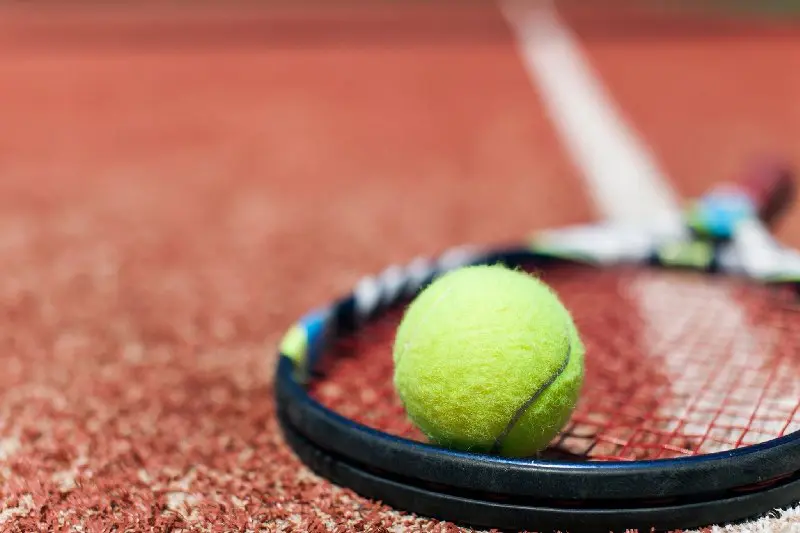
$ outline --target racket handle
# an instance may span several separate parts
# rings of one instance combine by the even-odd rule
[[[687,221],[691,229],[699,235],[715,239],[729,239],[733,234],[737,226],[744,220],[758,218],[767,226],[772,225],[777,218],[792,202],[795,190],[794,181],[794,174],[789,164],[779,159],[761,158],[752,162],[737,180],[722,183],[714,187],[705,195],[690,205],[687,211]]]
[[[763,158],[753,162],[737,185],[740,190],[750,199],[760,219],[767,224],[771,223],[783,212],[787,209],[794,199],[795,191],[794,174],[788,162],[779,159]]]

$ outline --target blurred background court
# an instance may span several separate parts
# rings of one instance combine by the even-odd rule
[[[374,1],[330,2],[10,3],[0,6],[0,304],[4,319],[0,328],[0,524],[7,531],[61,530],[117,531],[456,531],[455,526],[406,515],[325,482],[306,469],[284,444],[274,417],[272,378],[277,343],[288,326],[305,311],[348,290],[363,274],[459,243],[516,240],[536,229],[625,215],[626,205],[690,197],[733,175],[750,154],[770,152],[800,164],[800,14],[797,2],[602,2]],[[636,141],[624,146],[605,133],[602,114],[586,114],[586,128],[570,128],[570,110],[596,102]],[[559,74],[566,46],[578,55],[593,94]],[[800,247],[800,210],[796,208],[782,220],[776,232],[784,242]],[[633,168],[648,169],[640,190],[630,191],[621,180]],[[800,527],[796,512],[761,526],[788,532]],[[609,203],[608,190],[628,191]],[[752,523],[731,531],[756,530]]]

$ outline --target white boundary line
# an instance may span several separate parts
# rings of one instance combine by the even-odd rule
[[[531,79],[538,90],[552,121],[573,161],[577,165],[602,216],[613,221],[641,223],[661,214],[673,215],[680,214],[680,203],[668,180],[652,156],[649,148],[627,124],[621,113],[583,57],[574,37],[560,20],[555,9],[549,3],[504,1],[500,6],[517,39],[522,60]]]

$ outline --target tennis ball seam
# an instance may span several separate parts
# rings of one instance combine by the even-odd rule
[[[498,453],[503,445],[504,441],[513,430],[516,425],[522,418],[528,409],[533,406],[536,402],[564,373],[567,369],[571,360],[572,344],[568,330],[566,336],[568,345],[565,357],[561,365],[555,373],[549,377],[547,381],[537,388],[519,408],[514,413],[508,423],[496,438],[490,453]]]

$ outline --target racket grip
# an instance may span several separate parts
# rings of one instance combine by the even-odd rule
[[[756,217],[767,227],[772,226],[777,218],[792,202],[795,191],[794,172],[788,163],[778,158],[761,157],[752,161],[737,179],[721,183],[713,188],[697,201],[691,204],[687,212],[688,225],[696,234],[715,239],[729,239],[742,222]]]
[[[795,192],[795,182],[794,173],[789,163],[781,159],[763,157],[750,163],[740,179],[733,185],[749,198],[760,219],[768,225],[772,222],[791,205],[794,199]]]

